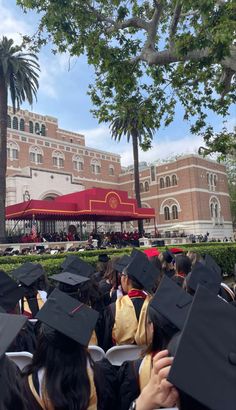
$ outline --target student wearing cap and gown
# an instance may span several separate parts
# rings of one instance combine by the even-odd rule
[[[41,264],[34,264],[30,262],[26,262],[11,272],[12,275],[21,285],[24,288],[25,296],[22,300],[22,304],[21,309],[22,313],[29,318],[34,318],[39,309],[42,307],[45,302],[47,297],[46,288],[46,281],[45,272]],[[44,289],[40,290],[39,288],[43,282],[45,284]]]
[[[107,268],[108,262],[110,259],[107,254],[103,253],[105,254],[99,254],[98,257],[98,261],[96,267],[96,271],[93,275],[93,278],[99,283],[103,278]]]
[[[102,346],[104,350],[107,350],[114,345],[130,344],[145,345],[146,343],[145,324],[147,308],[156,279],[159,274],[159,272],[149,261],[145,254],[139,251],[135,251],[128,266],[123,271],[121,275],[121,284],[123,292],[127,294],[119,298],[112,304],[107,307],[104,312],[104,337]]]
[[[182,287],[185,279],[188,274],[191,270],[191,262],[189,258],[185,255],[181,254],[177,254],[177,255],[175,258],[175,273],[172,277],[172,280],[176,283],[181,287]]]
[[[175,273],[174,262],[174,255],[168,250],[161,253],[160,253],[158,257],[161,262],[162,268],[162,273],[168,276],[168,277],[172,277]]]
[[[27,321],[27,318],[21,315],[17,315],[4,313],[0,312],[0,379],[1,383],[0,406],[0,410],[11,410],[15,409],[20,410],[26,410],[26,405],[23,393],[23,385],[21,376],[20,371],[14,362],[9,359],[5,353]]]
[[[0,306],[4,312],[11,314],[20,314],[19,302],[24,296],[24,291],[23,287],[18,286],[15,281],[8,276],[4,271],[0,271]],[[26,351],[33,353],[36,343],[36,339],[34,325],[27,321],[26,322],[17,336],[9,347],[9,352]]]
[[[183,328],[187,314],[192,302],[192,297],[188,294],[169,278],[164,276],[153,298],[149,304],[147,314],[146,329],[147,337],[150,341],[143,355],[137,360],[124,362],[120,368],[118,374],[118,383],[120,387],[119,395],[120,401],[120,410],[128,410],[132,401],[136,399],[147,385],[150,379],[151,375],[153,359],[157,353],[166,348],[173,336]]]
[[[98,313],[82,303],[60,291],[55,289],[37,315],[38,320],[42,322],[37,348],[32,360],[32,364],[25,369],[24,376],[25,396],[28,402],[28,410],[48,410],[59,408],[66,410],[100,410],[116,409],[116,398],[114,391],[116,384],[116,376],[111,365],[108,366],[102,362],[93,362],[87,349],[88,343],[98,317]]]

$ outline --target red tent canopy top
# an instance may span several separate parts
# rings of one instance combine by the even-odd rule
[[[31,220],[34,216],[36,220],[82,220],[115,221],[124,221],[155,218],[155,212],[153,208],[138,208],[137,203],[135,199],[128,198],[128,193],[125,191],[104,189],[102,188],[94,188],[58,197],[51,201],[43,200],[31,200],[6,207],[6,219],[11,220]]]

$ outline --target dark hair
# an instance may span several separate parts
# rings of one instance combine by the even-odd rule
[[[139,282],[134,277],[128,273],[128,271],[127,266],[125,269],[124,267],[123,274],[129,277],[127,278],[130,280],[131,284],[132,287],[139,290],[143,290],[144,288],[144,286]]]
[[[120,284],[120,278],[118,273],[116,269],[114,269],[114,265],[119,261],[120,257],[114,257],[108,261],[106,271],[104,275],[104,278],[107,279],[114,289],[117,289]]]
[[[33,357],[32,364],[24,371],[27,375],[32,374],[42,368],[45,368],[45,377],[46,393],[55,410],[86,410],[89,404],[90,394],[90,383],[87,371],[87,363],[89,359],[92,369],[93,363],[86,348],[68,337],[46,325],[42,324],[37,347]]]
[[[188,256],[184,255],[177,255],[175,259],[175,263],[176,273],[180,273],[180,272],[185,274],[186,276],[191,270],[191,261]]]
[[[99,286],[97,282],[92,278],[90,280],[79,285],[78,294],[78,298],[82,303],[86,304],[96,310],[100,311],[104,308],[103,303],[102,294],[100,290],[99,291]]]
[[[8,358],[5,354],[0,361],[0,375],[1,385],[0,406],[0,410],[26,410],[26,404],[24,400],[24,397],[22,388],[23,384],[21,376],[20,371],[13,361],[8,359]]]
[[[178,332],[178,329],[167,319],[153,308],[149,304],[147,312],[147,321],[153,323],[153,335],[152,340],[147,349],[146,353],[156,352],[165,349],[170,341],[174,334]]]

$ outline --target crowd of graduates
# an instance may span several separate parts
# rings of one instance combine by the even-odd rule
[[[134,248],[133,253],[110,259],[106,253],[98,256],[97,270],[76,255],[67,255],[61,266],[61,272],[53,275],[48,279],[41,265],[27,262],[14,269],[9,275],[0,270],[0,377],[1,383],[0,410],[88,410],[133,410],[152,410],[160,408],[177,408],[183,410],[234,410],[236,406],[235,382],[236,378],[236,315],[234,290],[222,282],[221,269],[210,255],[201,256],[193,252],[185,253],[182,249],[172,248],[161,253],[154,247],[143,252]],[[106,353],[112,346],[129,345],[142,346],[142,353],[139,359],[126,361],[120,366],[114,366],[105,358],[94,362],[87,348],[98,344]],[[32,363],[21,371],[5,352],[26,351],[33,353]],[[38,320],[32,323],[33,318]]]

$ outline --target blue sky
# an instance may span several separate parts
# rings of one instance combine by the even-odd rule
[[[86,139],[86,145],[92,147],[121,154],[122,165],[126,166],[132,163],[132,153],[131,146],[126,143],[125,139],[119,143],[112,140],[110,136],[108,126],[99,124],[89,111],[93,107],[87,94],[87,86],[93,79],[93,69],[88,66],[84,57],[70,59],[68,55],[53,55],[49,47],[42,49],[39,58],[41,68],[40,85],[37,102],[31,107],[25,106],[21,108],[26,108],[42,114],[47,114],[58,118],[60,128],[83,133]],[[202,141],[200,137],[191,135],[189,131],[189,123],[182,121],[182,108],[178,106],[175,121],[166,129],[160,129],[154,138],[152,149],[146,153],[140,152],[140,160],[150,162],[160,159],[165,159],[177,154],[196,152]],[[20,7],[16,6],[16,0],[0,0],[0,36],[5,35],[20,43],[20,34],[31,34],[36,31],[37,15],[32,12],[24,14]],[[236,109],[232,106],[228,120],[228,127],[230,131],[236,124]],[[209,117],[216,129],[220,129],[222,125],[222,119],[211,113]]]

